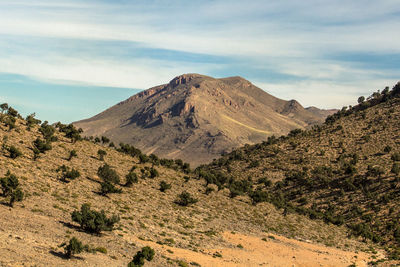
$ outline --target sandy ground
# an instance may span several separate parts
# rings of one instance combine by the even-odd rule
[[[176,260],[182,260],[188,263],[196,263],[202,266],[216,267],[227,266],[225,267],[242,266],[291,266],[295,267],[330,266],[334,267],[347,266],[354,263],[359,267],[367,266],[367,263],[372,260],[371,255],[366,253],[345,251],[307,242],[290,239],[281,236],[273,235],[265,235],[265,241],[263,237],[255,236],[249,236],[237,233],[224,232],[222,236],[231,246],[212,249],[200,250],[198,252],[177,248],[157,244],[153,242],[139,241],[134,237],[125,236],[132,241],[138,241],[157,248],[161,253],[170,258]]]

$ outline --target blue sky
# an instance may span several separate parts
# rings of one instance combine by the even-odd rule
[[[341,1],[336,0],[280,1],[255,0],[248,2],[237,0],[169,0],[126,1],[122,0],[1,0],[0,5],[0,102],[7,102],[15,106],[25,115],[34,112],[43,120],[69,122],[89,117],[141,90],[160,84],[166,83],[174,77],[184,73],[199,73],[217,77],[242,76],[273,95],[286,99],[297,99],[305,106],[312,105],[323,108],[337,108],[354,103],[359,95],[369,95],[373,91],[394,85],[400,78],[400,0],[369,1],[365,0]]]

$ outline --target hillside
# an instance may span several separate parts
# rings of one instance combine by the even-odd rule
[[[387,88],[381,92],[376,92],[366,100],[360,97],[358,106],[346,108],[327,118],[326,123],[306,131],[298,130],[291,131],[287,136],[269,138],[266,142],[238,149],[206,166],[199,167],[197,173],[211,184],[216,184],[221,188],[229,188],[232,197],[243,194],[251,196],[256,201],[268,201],[288,214],[292,213],[303,214],[313,219],[324,220],[329,224],[344,225],[350,229],[351,235],[383,245],[394,259],[400,260],[400,119],[400,82],[391,90]]]
[[[372,245],[348,238],[348,230],[344,227],[311,220],[304,216],[292,213],[284,214],[269,203],[254,204],[246,197],[229,198],[229,190],[216,190],[212,185],[204,189],[204,180],[198,179],[179,161],[171,161],[146,156],[133,147],[116,148],[98,144],[80,138],[79,131],[70,126],[57,124],[57,130],[45,123],[41,124],[30,115],[25,121],[12,109],[2,105],[5,111],[0,116],[0,139],[2,143],[0,154],[0,173],[2,189],[0,212],[0,266],[126,266],[137,252],[145,246],[149,246],[155,250],[155,258],[144,266],[270,266],[348,266],[353,263],[363,267],[369,261],[379,258]],[[72,219],[71,212],[79,210],[84,203],[88,203],[93,210],[105,210],[107,216],[116,215],[121,219],[107,231],[97,234],[88,232]],[[14,174],[25,197],[9,207],[9,197],[5,196],[4,181]],[[74,236],[89,246],[86,251],[67,260],[61,244],[69,241]],[[120,176],[120,182],[113,182],[114,186],[123,192],[105,194],[100,185],[112,180],[103,179],[105,162]],[[187,206],[176,201],[184,190],[199,201]],[[159,191],[161,180],[172,186],[164,192]],[[131,186],[125,186],[127,178],[138,177]]]
[[[314,108],[305,109],[295,100],[285,101],[272,96],[241,77],[234,77],[219,79],[197,74],[186,74],[174,78],[170,83],[154,87],[137,94],[126,100],[89,119],[73,123],[77,127],[83,129],[86,136],[107,136],[117,144],[121,142],[133,145],[148,154],[153,153],[159,156],[169,158],[181,158],[195,166],[201,163],[207,163],[232,149],[248,144],[254,144],[266,140],[268,136],[286,134],[291,130],[298,128],[304,129],[314,124],[322,123],[326,116],[333,112]]]

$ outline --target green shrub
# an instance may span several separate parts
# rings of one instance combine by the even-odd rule
[[[252,200],[253,205],[257,205],[255,204],[262,202],[266,202],[268,199],[268,193],[259,189],[256,190],[251,192],[249,195]]]
[[[158,171],[154,168],[152,168],[154,167],[150,168],[150,178],[154,178],[159,176],[159,175]]]
[[[57,127],[59,128],[60,132],[63,132],[68,139],[69,137],[74,144],[77,140],[78,141],[82,140],[82,137],[79,135],[84,131],[81,129],[76,129],[72,124],[66,125],[60,124],[62,123],[57,123]]]
[[[104,136],[102,136],[101,139],[102,143],[105,144],[110,142],[110,139]]]
[[[50,142],[57,141],[57,137],[54,136],[54,134],[56,130],[53,126],[50,125],[49,126],[47,121],[45,121],[41,126],[39,129],[39,130],[42,134],[44,138],[47,142]]]
[[[125,186],[130,187],[128,186],[132,186],[133,183],[138,183],[138,179],[137,174],[133,171],[131,170],[126,176],[126,181]]]
[[[95,211],[90,209],[90,204],[83,204],[80,211],[75,211],[71,213],[72,220],[80,224],[81,228],[86,232],[99,234],[103,231],[112,231],[115,223],[119,222],[119,217],[115,215],[111,217],[107,217],[103,209],[101,212]]]
[[[13,117],[8,116],[2,121],[6,124],[5,125],[9,127],[9,131],[10,131],[15,128],[16,128],[16,119]]]
[[[81,241],[80,242],[77,238],[73,237],[74,238],[71,238],[68,245],[64,248],[66,257],[71,258],[72,258],[73,255],[81,253],[84,249],[84,246]]]
[[[112,183],[108,181],[104,181],[106,182],[101,182],[100,185],[101,185],[100,192],[101,195],[105,196],[110,193],[121,193],[122,191],[122,190],[118,188]]]
[[[103,150],[99,149],[97,153],[99,157],[99,160],[104,161],[104,156],[107,155],[107,152]]]
[[[73,157],[77,157],[77,153],[76,150],[71,150],[68,158],[68,161],[72,160]]]
[[[11,174],[9,170],[4,178],[0,178],[0,183],[2,190],[2,196],[5,197],[9,197],[9,203],[10,207],[13,207],[14,202],[18,202],[23,200],[24,194],[20,188],[19,185],[19,181],[17,177],[13,174]]]
[[[22,156],[22,152],[17,148],[15,146],[11,146],[7,149],[10,154],[10,158],[15,159],[20,156]]]
[[[60,172],[61,172],[61,181],[66,182],[70,182],[68,181],[73,180],[79,177],[80,177],[80,172],[77,170],[73,168],[72,169],[64,165],[62,165],[55,171]]]
[[[175,201],[175,203],[181,206],[188,206],[197,202],[198,202],[198,200],[192,197],[190,193],[186,191],[185,191],[181,193]]]
[[[51,142],[46,142],[42,140],[39,138],[37,138],[33,143],[34,147],[41,153],[45,153],[47,151],[52,149],[52,147],[50,143]]]
[[[34,117],[37,115],[34,113],[29,115],[26,118],[27,125],[28,129],[29,129],[35,125],[39,124],[42,122]]]
[[[120,182],[120,178],[116,171],[111,168],[108,164],[104,164],[103,166],[99,167],[97,174],[103,181],[108,182],[115,184],[117,184]]]
[[[160,190],[161,192],[165,192],[166,190],[171,189],[171,184],[166,183],[165,181],[161,181],[160,184]]]
[[[133,259],[128,265],[128,267],[132,267],[143,266],[145,260],[149,261],[153,260],[155,253],[155,251],[151,248],[148,246],[144,247],[143,246],[142,250],[137,252]]]

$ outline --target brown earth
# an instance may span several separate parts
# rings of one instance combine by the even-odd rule
[[[304,129],[314,124],[322,123],[327,115],[332,114],[333,110],[321,110],[314,107],[305,109],[296,100],[284,101],[273,96],[240,77],[234,77],[219,79],[197,74],[186,74],[174,78],[170,83],[154,87],[137,94],[126,100],[91,118],[74,123],[75,126],[82,128],[86,136],[106,136],[110,138],[117,144],[121,142],[131,144],[148,154],[153,153],[159,156],[169,158],[179,158],[195,166],[208,162],[226,152],[246,144],[253,144],[266,140],[268,136],[286,134],[291,130],[298,128]]]

